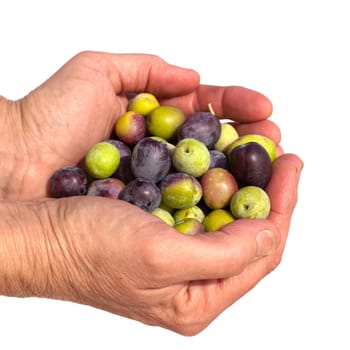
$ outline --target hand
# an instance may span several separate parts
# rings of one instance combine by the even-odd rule
[[[273,175],[267,190],[271,198],[272,210],[268,220],[237,220],[220,231],[196,236],[184,236],[153,216],[125,202],[96,197],[77,197],[6,204],[10,219],[22,213],[21,222],[11,227],[0,252],[0,260],[11,259],[2,252],[17,250],[19,256],[13,258],[12,265],[5,261],[2,266],[10,266],[7,278],[0,279],[3,295],[33,295],[73,301],[89,305],[150,324],[164,327],[183,334],[194,334],[202,330],[219,314],[242,296],[278,265],[281,259],[297,197],[298,182],[302,166],[300,159],[294,155],[283,155],[280,148],[280,157],[275,161]],[[18,198],[44,197],[48,176],[59,166],[68,163],[76,163],[93,143],[107,137],[117,118],[126,108],[126,92],[153,91],[163,102],[179,106],[188,114],[196,110],[204,110],[210,102],[216,113],[227,118],[233,117],[238,123],[237,128],[241,133],[256,132],[272,137],[278,144],[280,136],[278,127],[265,119],[271,114],[272,108],[268,99],[259,93],[239,87],[200,86],[197,73],[168,65],[157,57],[141,55],[115,55],[100,53],[83,53],[74,58],[44,84],[18,103],[22,110],[23,149],[30,159],[23,168],[20,162],[15,166],[22,175],[19,183],[11,179],[7,186],[6,196]]]
[[[86,52],[74,57],[46,82],[22,99],[10,104],[11,118],[3,132],[5,137],[0,146],[0,153],[9,163],[6,171],[2,171],[2,182],[0,182],[0,196],[8,198],[31,199],[45,197],[47,180],[59,166],[78,163],[92,144],[109,136],[117,118],[126,110],[127,103],[126,92],[152,91],[164,102],[182,107],[187,114],[197,110],[208,109],[208,102],[212,103],[215,111],[218,115],[225,113],[228,117],[234,115],[237,121],[255,121],[264,119],[271,114],[271,102],[263,96],[253,91],[238,87],[232,87],[225,89],[218,87],[199,86],[199,77],[196,72],[170,65],[157,57],[149,55],[116,55],[104,53]],[[279,142],[279,129],[275,126],[269,125],[269,130],[259,129],[270,134]]]

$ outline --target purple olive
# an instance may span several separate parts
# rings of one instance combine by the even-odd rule
[[[49,180],[49,187],[50,195],[56,198],[73,196],[78,195],[83,195],[86,193],[87,185],[87,177],[85,172],[80,168],[76,166],[65,166],[56,170],[52,175]]]
[[[196,139],[200,141],[206,145],[208,149],[212,149],[219,138],[221,133],[221,124],[215,115],[208,112],[198,112],[188,117],[185,121],[179,128],[178,133],[178,137],[180,140],[186,138],[192,138]]]
[[[144,179],[136,178],[127,184],[122,190],[119,195],[119,199],[131,203],[148,212],[152,212],[156,208],[159,206],[161,199],[161,194],[159,188],[153,183],[149,181]]]
[[[229,160],[231,171],[238,183],[240,187],[251,185],[265,188],[270,180],[272,173],[272,164],[268,153],[261,145],[255,142],[249,142],[236,147],[229,153]]]
[[[108,178],[104,179],[100,179],[94,180],[89,184],[87,191],[87,195],[94,196],[108,197],[109,198],[118,199],[119,194],[121,191],[125,186],[125,184],[120,180],[116,178]]]

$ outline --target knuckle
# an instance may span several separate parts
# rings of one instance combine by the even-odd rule
[[[161,272],[162,268],[164,265],[164,255],[158,241],[153,239],[149,239],[146,244],[141,247],[141,255],[142,263],[146,270],[153,278],[158,276]]]
[[[89,50],[83,50],[85,51],[81,51],[75,55],[75,58],[79,60],[84,60],[88,58],[92,58],[91,57],[96,55],[96,52]]]
[[[282,258],[282,254],[275,254],[271,259],[267,265],[267,274],[271,273],[272,272],[281,264]]]
[[[271,267],[271,271],[272,271],[278,267],[281,263],[282,259],[282,254],[277,254],[279,255],[276,255],[274,259],[272,261]]]
[[[209,313],[204,313],[205,308],[195,303],[191,300],[185,301],[183,297],[178,298],[176,296],[173,300],[173,303],[171,311],[171,318],[170,318],[173,331],[185,336],[193,336],[199,333],[206,328],[211,321]]]

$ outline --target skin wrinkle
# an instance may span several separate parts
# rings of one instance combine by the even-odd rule
[[[123,82],[121,78],[119,70],[117,70],[117,78],[113,79],[112,76],[116,74],[116,70],[114,68],[114,70],[110,67],[111,65],[110,61],[106,60],[101,60],[105,65],[106,69],[106,73],[104,73],[102,72],[101,68],[95,68],[94,60],[92,60],[88,63],[91,63],[85,65],[86,68],[94,72],[101,77],[101,81],[105,75],[106,74],[108,78],[108,81],[111,87],[107,90],[117,90],[116,93],[120,91],[124,91]],[[114,114],[113,112],[113,118],[108,118],[112,121],[111,125],[107,126],[106,125],[106,129],[105,134],[108,135],[109,134],[111,129],[117,118],[114,115],[116,116],[121,114],[121,111],[125,110],[127,103],[127,98],[124,105],[122,107],[121,102],[118,101],[119,104],[118,109],[116,105],[116,109]],[[116,82],[119,82],[119,88],[115,89]],[[90,54],[94,55],[93,53]]]
[[[0,96],[0,108],[3,108],[4,110],[1,114],[1,123],[2,127],[0,131],[0,137],[2,142],[0,150],[0,157],[1,161],[0,166],[1,179],[0,186],[0,198],[6,198],[8,192],[11,190],[9,186],[10,180],[13,175],[13,168],[15,164],[16,149],[16,145],[18,145],[18,140],[12,136],[17,124],[14,118],[15,115],[14,110],[16,106],[14,102],[6,99]]]
[[[207,309],[209,305],[213,300],[214,295],[210,292],[214,289],[210,288],[205,289],[199,293],[206,295],[198,295],[198,285],[204,284],[208,286],[210,285],[216,288],[221,284],[221,281],[217,279],[201,281],[190,281],[185,288],[181,289],[175,296],[173,299],[173,308],[172,323],[177,324],[179,329],[187,329],[190,334],[196,333],[207,326],[211,322],[212,316],[210,316],[202,311]],[[197,302],[200,300],[202,301],[202,306]]]
[[[42,123],[38,123],[35,118],[31,118],[27,115],[34,115],[42,113],[46,115],[47,112],[35,107],[35,103],[36,99],[30,94],[17,102],[19,106],[20,116],[18,119],[21,123],[21,132],[26,136],[22,138],[23,144],[20,151],[15,154],[17,167],[13,171],[15,175],[20,174],[18,182],[16,185],[17,189],[16,192],[20,193],[27,188],[24,183],[26,177],[34,177],[37,175],[31,170],[34,163],[40,165],[47,155],[57,154],[65,162],[69,162],[68,158],[63,154],[59,154],[59,149],[54,149],[52,145],[45,142],[45,137],[46,135],[39,131],[42,126]],[[28,142],[34,142],[38,139],[42,139],[45,143],[40,145],[42,152],[38,153],[30,153],[29,151],[31,148]],[[26,120],[31,120],[30,126],[25,123]],[[16,158],[19,153],[20,158]],[[23,169],[21,174],[19,169]],[[31,158],[30,162],[26,161]],[[55,126],[57,126],[56,122]]]
[[[77,294],[76,291],[69,282],[71,278],[72,280],[70,267],[68,263],[72,260],[61,239],[57,238],[62,234],[57,232],[57,223],[52,221],[46,207],[48,203],[44,202],[38,205],[41,207],[39,211],[40,215],[36,215],[36,212],[32,213],[37,217],[39,224],[38,226],[43,228],[45,234],[41,237],[40,241],[41,253],[40,251],[41,262],[39,263],[34,259],[33,277],[37,279],[30,285],[35,285],[40,292],[34,292],[36,296],[55,297],[55,285],[60,284],[64,281],[66,285],[73,294]],[[28,250],[35,251],[31,245],[32,242],[28,242]],[[61,268],[57,268],[60,264],[64,264]],[[37,280],[41,276],[46,276]],[[57,271],[62,271],[58,273]]]
[[[50,220],[47,220],[44,202],[39,202],[40,211],[32,210],[32,215],[36,217],[38,224],[38,231],[46,227],[46,229],[44,229],[45,235],[39,238],[39,234],[34,236],[33,243],[31,239],[27,244],[28,251],[32,251],[33,259],[33,274],[32,278],[33,282],[28,284],[36,286],[37,291],[27,294],[29,295],[33,294],[37,296],[41,296],[43,289],[49,298],[52,294],[52,281],[51,279],[54,275],[53,262],[52,264],[53,258],[51,255],[51,250],[50,241],[48,238],[51,232],[54,232],[52,224]],[[34,254],[35,250],[33,248],[32,244],[39,240],[41,244],[35,245],[40,247],[40,254]],[[40,256],[40,262],[38,259]]]
[[[141,90],[145,91],[149,91],[149,90],[153,91],[155,95],[157,95],[157,91],[152,87],[150,85],[150,78],[153,74],[153,72],[152,72],[155,68],[155,66],[153,65],[148,64],[146,70],[145,69],[145,74],[146,78],[143,80],[145,85]],[[156,66],[157,70],[159,67],[160,66]]]
[[[45,192],[48,176],[63,162],[57,153],[41,155],[40,140],[25,139],[25,150],[30,158],[27,165],[18,164],[17,173],[28,172],[22,182],[23,192],[18,194],[18,181],[10,178],[8,195],[23,200],[33,200],[31,210],[38,210],[39,219],[28,217],[28,208],[18,201],[15,211],[21,218],[27,243],[23,243],[21,234],[8,236],[0,249],[17,246],[18,259],[7,254],[0,254],[12,283],[10,294],[23,293],[23,283],[30,284],[26,292],[88,305],[146,323],[170,329],[184,335],[194,335],[203,329],[222,311],[241,297],[279,263],[290,222],[297,183],[291,174],[299,160],[284,155],[276,168],[276,176],[270,187],[275,211],[267,222],[233,222],[220,232],[194,237],[184,237],[151,215],[121,201],[84,196],[80,197],[48,200]],[[77,162],[90,144],[106,136],[108,129],[127,106],[126,92],[140,89],[152,89],[171,103],[185,108],[188,115],[211,102],[219,115],[220,109],[239,121],[246,132],[258,130],[277,138],[279,130],[275,123],[262,122],[270,108],[264,97],[250,90],[238,87],[198,86],[197,74],[167,64],[156,56],[114,55],[86,52],[74,58],[30,95],[33,101],[22,103],[22,117],[36,119],[36,129],[42,122],[41,135],[43,144],[56,145],[59,153]],[[282,243],[278,249],[263,259],[256,259],[256,234],[269,228]],[[283,200],[279,177],[288,178],[284,182],[288,189]],[[2,216],[7,217],[7,208],[3,208],[0,203]],[[33,136],[28,129],[23,137]],[[43,198],[43,203],[34,202],[37,198]],[[17,228],[15,220],[11,232]],[[37,276],[41,267],[42,277]],[[33,265],[28,259],[36,259]],[[167,103],[162,97],[160,103]],[[69,125],[68,131],[62,125]],[[31,126],[28,118],[27,126]]]
[[[18,214],[15,202],[1,202],[2,205],[5,204],[7,209],[7,219],[3,221],[6,224],[1,226],[3,230],[1,240],[4,244],[2,248],[3,253],[5,249],[10,260],[5,259],[5,265],[4,272],[8,271],[7,275],[1,277],[3,281],[5,277],[5,284],[0,287],[5,290],[5,295],[9,295],[14,294],[19,297],[23,297],[32,294],[36,293],[36,288],[31,285],[35,276],[35,270],[37,266],[40,266],[40,261],[37,261],[35,256],[30,248],[30,241],[33,234],[27,237],[26,230],[26,226],[28,215],[28,207],[26,213],[22,213],[22,220],[18,220]],[[5,266],[7,261],[12,261],[13,264]],[[16,239],[10,239],[14,233],[16,235]],[[31,228],[36,227],[34,219],[34,224]],[[17,278],[16,279],[12,278],[14,274]]]
[[[106,66],[107,74],[108,78],[116,93],[117,94],[121,93],[122,92],[131,92],[133,93],[137,91],[127,91],[131,89],[129,89],[125,87],[133,84],[130,81],[124,82],[124,80],[120,69],[116,69],[115,64],[113,63],[109,60],[103,60]],[[143,87],[137,88],[137,90],[142,90],[146,89],[147,83],[148,82],[146,82]],[[138,72],[137,74],[133,73],[129,75],[138,77],[139,76]],[[149,77],[149,74],[146,80],[148,81]],[[143,69],[146,68],[144,64]]]
[[[148,63],[147,65],[143,67],[142,76],[143,77],[142,81],[144,82],[143,85],[139,91],[151,91],[155,94],[157,95],[157,90],[151,85],[151,81],[150,77],[153,75],[153,71],[155,68],[155,66]],[[157,70],[159,66],[156,66]]]
[[[91,301],[92,304],[95,298],[100,296],[101,294],[114,295],[113,298],[116,298],[115,285],[115,280],[111,280],[109,277],[114,265],[113,261],[114,257],[112,251],[110,254],[108,250],[104,250],[105,259],[107,259],[108,264],[102,264],[92,256],[88,254],[82,254],[80,251],[72,252],[73,256],[78,257],[73,267],[77,268],[78,271],[82,269],[87,271],[90,277],[83,282],[86,286],[86,295]],[[97,285],[95,284],[94,277],[96,273],[100,274],[104,274],[105,278],[101,280],[104,282]],[[125,277],[118,271],[115,272],[118,273],[121,280],[123,280],[123,284],[128,283],[128,278]],[[80,240],[79,234],[77,234],[75,238]],[[78,224],[77,226],[84,227],[84,224]],[[138,271],[134,271],[135,275],[140,273]],[[101,288],[103,288],[104,293],[101,293]],[[125,221],[129,222],[126,216]],[[104,249],[103,245],[100,249]],[[141,225],[140,229],[144,227]],[[119,298],[122,298],[121,294]],[[98,260],[99,255],[97,255]],[[74,248],[74,242],[73,245]]]
[[[79,231],[73,228],[73,231],[68,232],[64,225],[60,225],[60,223],[69,222],[70,210],[64,205],[59,207],[58,220],[52,219],[54,218],[49,211],[47,217],[51,226],[51,233],[52,235],[49,240],[49,246],[54,260],[56,264],[63,265],[63,269],[58,266],[53,271],[55,277],[56,274],[59,284],[62,279],[69,287],[69,289],[75,299],[80,300],[82,296],[77,287],[77,282],[87,288],[92,284],[88,281],[93,279],[94,272],[91,266],[94,266],[90,262],[88,255],[84,254],[78,249],[79,245],[75,244],[74,241],[79,236],[80,237]],[[81,227],[78,222],[76,227]]]

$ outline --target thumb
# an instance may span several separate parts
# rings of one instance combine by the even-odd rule
[[[116,54],[101,52],[85,52],[78,55],[77,58],[87,62],[87,64],[92,65],[103,73],[107,74],[117,94],[125,92],[139,92],[146,91],[154,93],[158,98],[183,95],[191,92],[198,87],[200,78],[198,73],[191,69],[182,68],[168,63],[156,55],[146,54]]]
[[[162,241],[168,246],[161,245],[162,252],[158,252],[162,257],[162,262],[163,271],[167,271],[171,272],[170,278],[173,283],[193,280],[216,279],[226,278],[240,274],[248,265],[257,260],[273,253],[280,243],[280,232],[268,220],[238,220],[224,227],[221,231],[211,232],[200,234],[194,236],[178,235],[175,239]],[[177,257],[176,261],[173,256]],[[178,266],[182,266],[181,270]]]

